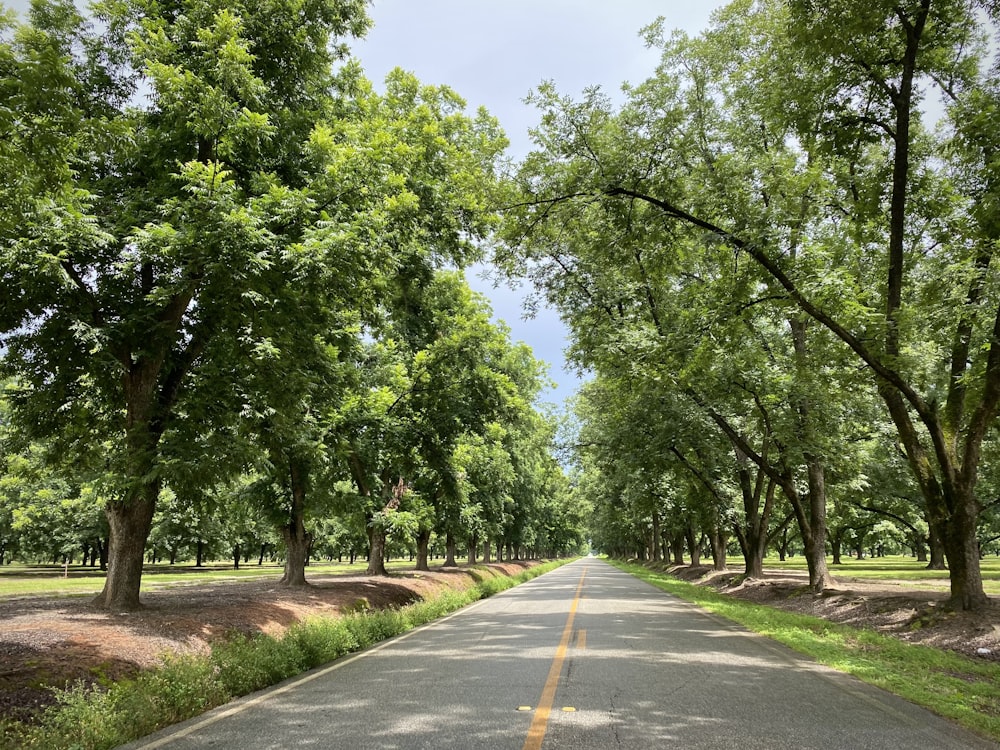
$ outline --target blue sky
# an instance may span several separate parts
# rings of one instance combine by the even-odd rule
[[[527,154],[531,146],[527,131],[538,121],[534,111],[522,101],[541,81],[552,80],[563,94],[576,95],[589,86],[598,85],[613,96],[625,80],[636,84],[652,74],[658,56],[645,48],[637,33],[662,14],[668,27],[695,33],[707,27],[712,10],[725,4],[719,0],[454,0],[373,0],[369,10],[375,24],[366,38],[351,45],[370,78],[378,83],[395,66],[414,72],[423,83],[450,86],[466,99],[472,112],[483,105],[500,121],[511,142],[511,154],[516,160]],[[496,288],[474,268],[467,274],[471,285],[490,299],[496,317],[508,322],[514,339],[528,343],[538,358],[547,361],[556,387],[542,398],[559,404],[574,392],[580,382],[576,374],[566,368],[562,352],[566,345],[565,329],[555,311],[543,309],[532,319],[523,319],[523,292],[506,286]],[[28,0],[6,0],[6,5],[22,12],[28,7]]]
[[[617,94],[623,81],[638,83],[653,73],[657,60],[656,52],[646,49],[639,37],[639,30],[663,15],[669,28],[681,28],[693,34],[707,27],[712,10],[724,4],[714,0],[431,0],[375,0],[369,10],[375,24],[366,39],[351,45],[371,79],[380,82],[388,71],[398,66],[415,73],[426,84],[447,84],[466,99],[471,112],[483,105],[499,120],[511,142],[511,155],[519,160],[531,150],[528,129],[537,123],[536,112],[522,101],[541,81],[553,80],[560,92],[575,96],[588,86],[599,85],[609,94]],[[523,320],[522,292],[503,286],[495,288],[474,269],[467,274],[471,285],[490,299],[496,317],[507,321],[514,339],[529,343],[537,357],[548,362],[556,388],[544,395],[545,400],[560,403],[574,392],[580,381],[564,364],[566,330],[555,311],[542,309],[533,319]]]

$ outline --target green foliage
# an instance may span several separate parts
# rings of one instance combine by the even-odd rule
[[[275,639],[265,635],[246,636],[236,635],[212,648],[211,663],[218,673],[218,679],[229,696],[239,696],[261,689],[301,672],[306,666],[298,641],[294,638]]]
[[[173,659],[155,670],[143,673],[134,679],[114,684],[105,689],[80,685],[58,693],[58,706],[48,711],[42,724],[30,727],[0,726],[0,738],[6,733],[12,748],[109,748],[198,714],[225,701],[229,696],[218,679],[210,661],[202,658],[185,657]]]
[[[589,442],[615,446],[627,429],[612,489],[638,495],[635,510],[627,503],[629,534],[643,536],[643,519],[666,505],[652,497],[666,467],[650,462],[638,441],[682,448],[696,480],[668,476],[678,495],[692,496],[689,521],[700,521],[731,503],[738,456],[727,461],[699,435],[699,422],[724,433],[732,448],[774,482],[794,509],[800,536],[816,566],[810,577],[821,587],[825,482],[832,498],[859,504],[856,442],[881,433],[889,420],[920,498],[907,513],[879,502],[873,513],[903,517],[913,538],[926,523],[930,539],[946,548],[956,606],[986,607],[977,572],[982,505],[973,489],[985,472],[980,458],[1000,406],[1000,365],[994,330],[1000,296],[995,273],[998,225],[991,210],[997,192],[995,106],[998,75],[975,2],[950,0],[904,5],[739,0],[717,11],[709,28],[695,37],[666,33],[664,19],[645,30],[647,42],[662,52],[656,74],[626,88],[620,107],[596,88],[573,100],[545,83],[530,97],[541,115],[535,145],[513,182],[495,259],[510,275],[529,278],[571,327],[571,357],[625,404],[636,421],[599,420],[608,432]],[[947,120],[932,133],[922,103],[941,95]],[[872,396],[882,401],[882,414],[869,411]],[[603,454],[599,472],[613,460]]]

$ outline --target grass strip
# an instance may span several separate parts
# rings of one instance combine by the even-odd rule
[[[703,609],[777,641],[826,665],[909,700],[988,738],[1000,741],[1000,671],[995,663],[975,660],[949,651],[905,642],[873,631],[837,624],[820,618],[788,612],[727,596],[710,588],[683,581],[640,565],[609,560],[613,565],[673,595],[696,604]]]
[[[81,685],[57,692],[58,704],[42,714],[33,725],[7,721],[0,725],[0,747],[10,750],[105,750],[139,738],[247,694],[259,690],[442,617],[469,604],[529,580],[565,564],[569,559],[538,564],[513,576],[500,575],[483,565],[473,569],[479,582],[466,589],[448,591],[403,607],[349,614],[341,617],[311,618],[291,626],[280,639],[264,635],[236,637],[213,645],[211,655],[171,657],[160,667],[103,688]]]

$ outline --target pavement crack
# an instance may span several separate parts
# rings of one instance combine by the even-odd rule
[[[610,707],[608,713],[610,721],[615,747],[620,748],[624,747],[619,731],[619,724],[616,712],[615,700],[618,696],[620,692],[616,692],[610,696]]]

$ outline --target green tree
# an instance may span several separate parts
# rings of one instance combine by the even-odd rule
[[[664,292],[685,278],[699,254],[722,248],[755,264],[766,279],[768,296],[782,299],[783,316],[796,327],[827,331],[872,373],[948,556],[954,607],[975,608],[985,605],[975,530],[981,507],[975,492],[983,442],[1000,404],[999,305],[990,270],[996,245],[995,188],[996,69],[986,69],[974,2],[927,0],[917,3],[775,2],[735,2],[716,15],[713,29],[698,38],[664,37],[662,23],[649,28],[647,40],[664,52],[657,76],[630,90],[619,114],[594,90],[580,104],[564,100],[545,87],[536,96],[543,110],[538,152],[527,159],[516,226],[536,228],[551,258],[582,280],[609,278],[603,269],[567,256],[559,243],[569,222],[604,214],[605,238],[642,230],[675,261]],[[950,130],[934,136],[921,126],[922,90],[934,88],[948,99]],[[799,395],[798,402],[813,410],[819,402]],[[804,540],[818,556],[818,542]],[[822,480],[813,467],[810,481]]]
[[[99,603],[114,610],[137,608],[143,551],[161,485],[170,467],[163,462],[162,441],[223,384],[196,376],[243,327],[242,310],[282,246],[272,237],[287,190],[304,183],[305,147],[336,86],[330,67],[345,51],[332,43],[338,37],[363,33],[368,23],[361,0],[336,0],[306,4],[217,5],[204,1],[95,5],[96,31],[69,2],[34,2],[28,23],[2,41],[5,132],[1,273],[4,287],[18,291],[4,299],[0,321],[6,347],[3,369],[20,377],[12,400],[18,424],[45,434],[66,433],[79,442],[85,432],[110,441],[112,468],[122,479],[119,494],[106,506],[112,537],[109,573]],[[148,105],[134,104],[140,91]]]

